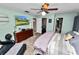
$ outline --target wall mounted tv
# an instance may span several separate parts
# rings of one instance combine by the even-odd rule
[[[16,26],[28,25],[29,25],[29,21],[27,16],[15,16],[16,24]]]

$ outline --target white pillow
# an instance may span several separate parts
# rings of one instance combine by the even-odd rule
[[[12,37],[11,40],[15,40],[14,35],[15,34],[11,33]]]
[[[79,32],[73,31],[76,35],[79,35]]]
[[[67,34],[66,36],[65,34],[65,40],[70,40],[73,36],[71,34]]]
[[[4,45],[0,45],[0,49],[2,46]]]

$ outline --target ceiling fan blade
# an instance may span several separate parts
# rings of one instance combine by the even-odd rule
[[[47,10],[51,11],[54,10],[58,10],[58,8],[50,8]]]
[[[42,10],[40,9],[30,8],[32,9],[30,10]]]
[[[36,13],[38,14],[42,12],[43,11],[39,11],[39,12]]]
[[[30,13],[29,11],[25,11],[25,12]]]
[[[50,12],[46,11],[44,11],[48,14]]]

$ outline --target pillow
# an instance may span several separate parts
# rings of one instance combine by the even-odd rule
[[[0,45],[0,49],[2,46],[4,45]]]
[[[15,34],[13,33],[12,34],[11,32],[12,38],[10,39],[15,41]]]
[[[76,31],[72,31],[77,35],[79,35],[79,33]]]
[[[71,32],[67,32],[66,35],[69,34],[71,34],[73,37],[75,35],[74,31],[69,31]]]
[[[68,35],[65,35],[65,39],[66,41],[72,39],[74,37],[70,34],[66,34]]]

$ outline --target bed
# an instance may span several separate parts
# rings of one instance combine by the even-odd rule
[[[72,31],[73,32],[69,32],[64,34],[65,33],[60,34],[56,33],[48,32],[44,34],[37,39],[34,44],[34,48],[35,48],[34,54],[39,55],[79,55],[79,35]],[[68,34],[69,33],[74,37],[69,40],[65,40],[64,36]]]
[[[53,39],[51,40],[48,46],[48,54],[53,55],[79,55],[79,37],[78,32],[76,35],[76,33],[72,31],[73,32],[69,32],[65,34],[60,34],[61,38],[59,39],[62,40],[58,42],[58,45],[56,41],[54,42],[54,39],[56,40],[56,38]],[[71,34],[72,36],[72,38],[68,40],[65,40],[64,36],[68,34]],[[58,37],[57,35],[56,37]],[[61,45],[61,46],[60,47],[60,45]]]
[[[79,55],[79,33],[75,31],[72,32],[72,34],[70,33],[71,35],[74,37],[72,38],[68,41],[71,47],[72,46],[73,47],[73,51],[72,50],[73,54]],[[73,35],[72,35],[73,34]],[[66,45],[67,45],[67,44]],[[75,52],[75,53],[74,53]]]
[[[0,55],[23,55],[26,49],[26,44],[21,43],[17,43],[15,44],[9,44],[3,45],[0,49]]]
[[[74,37],[67,41],[68,43],[69,41],[69,43],[72,48],[71,49],[73,48],[72,53],[73,51],[73,54],[79,55],[79,33],[75,31],[71,32],[73,33],[69,33]],[[67,43],[66,44],[67,47]],[[68,46],[68,48],[69,48],[69,47]]]
[[[68,42],[70,41],[64,41],[64,55],[77,55],[75,48]]]
[[[54,34],[53,32],[47,32],[45,33],[38,38],[35,42],[33,46],[34,46],[35,49],[34,54],[45,54],[46,53],[48,44]]]
[[[47,51],[48,49],[47,54],[50,55],[79,55],[79,35],[73,32],[69,32],[65,34],[56,35],[56,32],[52,39],[49,43],[48,46],[48,47]],[[65,40],[64,36],[67,34],[69,33],[74,36],[72,37],[74,38],[72,38],[69,40]],[[58,37],[59,35],[60,39],[59,41],[56,37]],[[56,40],[58,41],[55,41]],[[60,42],[60,40],[61,40],[61,41]]]

